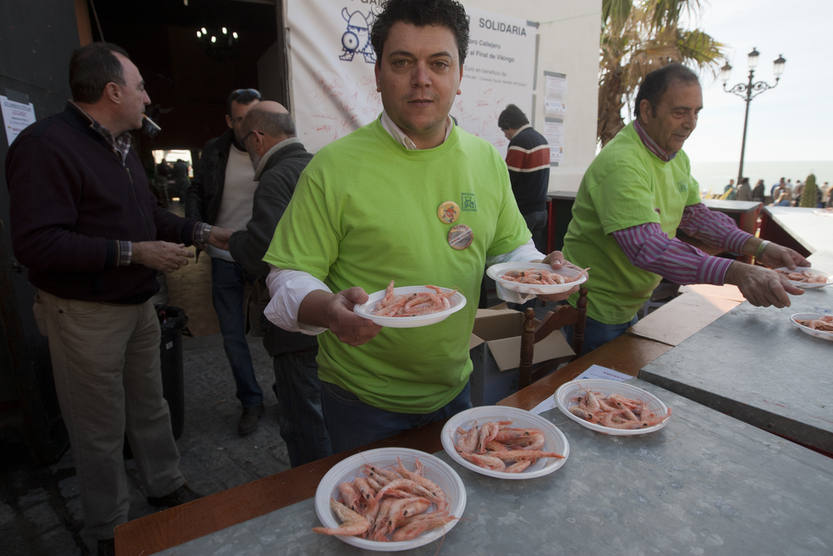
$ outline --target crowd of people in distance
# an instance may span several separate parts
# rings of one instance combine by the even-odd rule
[[[713,197],[723,200],[754,201],[765,203],[775,206],[799,206],[800,201],[805,187],[805,182],[800,179],[793,180],[782,177],[770,187],[768,196],[765,191],[765,183],[762,178],[757,181],[755,187],[750,189],[749,178],[744,177],[737,186],[734,179],[730,179],[729,183],[725,185],[722,193]],[[827,180],[816,188],[816,208],[833,207],[833,190]]]

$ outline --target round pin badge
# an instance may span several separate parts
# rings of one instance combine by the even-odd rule
[[[457,250],[462,250],[467,248],[473,241],[473,233],[470,227],[461,224],[453,226],[449,231],[447,237],[449,246]]]
[[[447,201],[440,204],[437,211],[438,218],[444,223],[450,224],[456,221],[460,214],[460,208],[454,201]]]

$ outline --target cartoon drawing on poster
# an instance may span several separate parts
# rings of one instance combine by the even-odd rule
[[[365,13],[358,10],[351,12],[345,6],[341,12],[342,18],[346,21],[347,25],[346,29],[342,35],[341,41],[343,52],[339,59],[343,61],[352,61],[356,53],[362,54],[366,63],[371,64],[375,64],[375,54],[370,39],[370,33],[376,14],[371,10]]]

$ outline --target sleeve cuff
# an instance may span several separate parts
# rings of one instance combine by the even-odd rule
[[[724,257],[706,256],[703,260],[703,264],[700,266],[698,280],[701,283],[717,285],[721,285],[725,284],[725,276],[733,261]]]
[[[132,260],[132,241],[117,240],[117,266],[127,266],[131,264]]]
[[[752,234],[738,228],[736,228],[728,232],[725,243],[725,249],[733,253],[739,254],[743,254],[743,247],[749,238],[753,237]]]
[[[193,232],[192,242],[197,248],[204,249],[208,243],[208,240],[213,226],[203,222],[201,222],[194,225]]]

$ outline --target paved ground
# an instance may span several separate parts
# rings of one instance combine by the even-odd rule
[[[276,404],[271,388],[271,360],[256,338],[250,340],[259,380],[266,397],[266,413],[257,432],[242,439],[236,433],[239,406],[219,335],[183,339],[186,409],[183,433],[178,440],[181,457],[181,468],[191,486],[197,491],[209,494],[290,468],[288,456],[277,425]],[[0,553],[4,556],[77,555],[86,553],[78,532],[81,527],[80,501],[71,454],[68,450],[56,464],[36,467],[26,458],[24,447],[12,444],[0,444],[0,476]],[[155,509],[148,505],[139,487],[136,467],[131,460],[126,463],[131,486],[131,519],[152,513]]]

